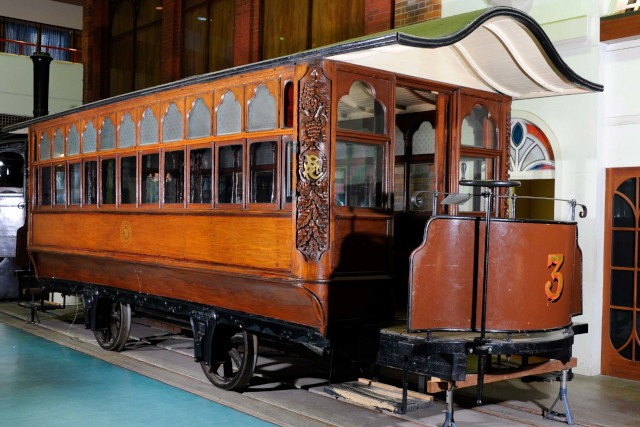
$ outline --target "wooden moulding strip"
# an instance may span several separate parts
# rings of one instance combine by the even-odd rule
[[[543,363],[533,364],[517,369],[495,370],[490,374],[485,374],[484,379],[484,384],[488,383],[529,376],[552,372],[575,367],[577,366],[577,358],[571,358],[567,363],[557,360],[551,360]],[[435,393],[452,389],[454,382],[440,380],[439,378],[432,378],[427,384],[427,393]],[[477,385],[478,381],[477,374],[469,374],[464,381],[455,381],[455,388],[463,388]]]

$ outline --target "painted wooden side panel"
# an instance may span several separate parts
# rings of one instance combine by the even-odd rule
[[[100,212],[92,213],[61,213],[40,211],[32,214],[32,250],[43,248],[92,253],[110,253],[117,257],[130,258],[140,256],[156,257],[160,260],[214,264],[280,271],[280,275],[289,275],[291,267],[291,251],[293,247],[290,216],[264,218],[244,215],[151,214],[113,213]]]
[[[581,311],[581,301],[573,301],[581,295],[573,290],[581,285],[581,278],[577,273],[577,264],[581,264],[581,254],[577,244],[576,224],[529,222],[497,220],[491,223],[490,255],[487,303],[487,329],[517,331],[554,329],[571,324],[571,315]],[[428,223],[423,244],[412,254],[410,285],[410,330],[439,329],[479,330],[481,319],[485,224],[483,220],[470,218],[438,217]]]

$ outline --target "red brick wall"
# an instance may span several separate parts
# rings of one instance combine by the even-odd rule
[[[234,59],[234,65],[236,66],[258,61],[259,57],[260,13],[260,0],[236,0],[235,13]]]
[[[434,19],[439,19],[441,16],[441,0],[396,0],[395,5],[395,28],[416,23]]]
[[[391,29],[393,20],[393,6],[394,0],[365,0],[365,12],[364,27],[365,35],[371,34]]]

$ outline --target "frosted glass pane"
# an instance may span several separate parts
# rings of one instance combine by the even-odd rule
[[[40,160],[45,160],[50,158],[50,141],[47,133],[45,132],[44,132],[41,138],[40,147]]]
[[[88,153],[95,152],[97,148],[97,134],[92,122],[93,121],[89,121],[86,125],[83,134],[83,153]]]
[[[421,124],[418,130],[414,134],[412,140],[412,154],[416,155],[419,154],[431,154],[435,153],[435,131],[433,127],[430,122],[424,120]]]
[[[60,128],[58,128],[55,132],[53,142],[53,156],[54,158],[63,157],[64,155],[64,138],[62,132]]]
[[[177,107],[175,103],[171,103],[163,119],[163,133],[162,142],[169,142],[182,140],[183,130],[183,120],[182,116]]]
[[[100,150],[107,150],[115,148],[115,129],[113,124],[108,116],[103,122],[101,131],[100,132]]]
[[[211,116],[209,108],[207,107],[202,98],[197,98],[195,101],[191,110],[188,114],[188,138],[190,139],[210,136],[211,122]]]
[[[475,105],[472,110],[471,113],[464,118],[461,128],[461,144],[465,146],[481,147],[491,149],[497,148],[497,130],[495,125],[489,116],[488,112],[482,105]]]
[[[362,81],[356,81],[352,85],[348,94],[341,97],[338,104],[338,128],[342,129],[380,134],[385,133],[384,118],[384,109],[381,103],[374,98],[370,85]]]
[[[242,109],[240,104],[236,99],[234,93],[229,91],[223,95],[223,100],[217,110],[217,135],[224,135],[238,133],[241,131],[241,127]]]
[[[401,156],[405,154],[405,146],[404,135],[403,133],[398,126],[396,126],[395,131],[395,148],[394,152],[395,156]]]
[[[158,142],[158,122],[151,108],[147,108],[144,112],[140,124],[140,145],[146,145],[153,144]]]
[[[135,125],[129,113],[126,113],[121,120],[119,131],[119,138],[118,143],[119,147],[123,148],[128,147],[133,147],[135,144]]]
[[[67,149],[68,155],[75,155],[80,153],[80,139],[78,131],[74,123],[70,128],[68,137],[67,141],[68,145]]]
[[[254,97],[249,101],[248,112],[248,131],[271,130],[276,128],[276,104],[275,99],[271,94],[265,85],[260,85],[257,89]]]

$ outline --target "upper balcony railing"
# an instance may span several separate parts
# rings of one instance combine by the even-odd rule
[[[82,63],[82,51],[78,49],[60,47],[44,45],[41,45],[41,50],[52,55],[53,59],[78,63]],[[2,52],[7,53],[16,53],[14,52],[6,52],[8,51],[7,47],[13,45],[18,45],[18,50],[17,54],[28,56],[35,52],[36,44],[34,43],[0,38],[0,46],[2,46]],[[57,56],[53,53],[60,52]]]

